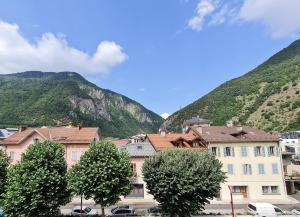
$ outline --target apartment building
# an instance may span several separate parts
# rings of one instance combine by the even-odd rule
[[[65,156],[67,163],[69,167],[75,164],[79,160],[81,155],[89,148],[89,144],[94,141],[98,141],[100,137],[98,128],[90,128],[70,125],[63,127],[49,127],[33,128],[21,127],[18,132],[1,141],[4,150],[7,154],[13,164],[14,164],[21,160],[22,153],[24,153],[30,144],[33,144],[41,141],[49,140],[58,142],[64,145],[65,149]]]
[[[150,142],[154,147],[157,152],[166,148],[190,148],[199,151],[209,151],[217,157],[223,163],[223,170],[227,175],[227,181],[221,185],[221,190],[215,200],[230,201],[230,191],[228,186],[231,186],[233,193],[233,197],[236,202],[257,201],[269,201],[274,200],[283,201],[287,200],[286,188],[284,182],[284,177],[278,137],[259,130],[248,127],[237,127],[232,125],[224,126],[210,126],[206,124],[203,126],[190,127],[181,134],[166,133],[156,134],[148,134],[146,140]]]

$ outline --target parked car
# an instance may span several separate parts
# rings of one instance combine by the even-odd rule
[[[0,209],[0,217],[4,217],[5,216],[5,212],[4,211]]]
[[[300,208],[296,208],[291,211],[291,212],[296,215],[300,215]]]
[[[96,210],[86,206],[83,206],[82,208],[82,212],[84,216],[95,216],[97,215],[97,211]],[[80,216],[81,212],[80,213],[81,208],[80,206],[76,206],[72,209],[71,216]]]
[[[284,211],[283,211],[279,208],[269,203],[249,203],[248,206],[248,212],[254,215],[259,216],[267,216],[265,215],[271,216],[275,216],[284,214]]]
[[[125,217],[129,216],[134,215],[134,213],[135,209],[133,207],[129,206],[118,206],[112,209],[111,210],[111,214],[107,216],[110,217]]]

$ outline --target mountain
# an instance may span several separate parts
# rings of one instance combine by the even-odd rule
[[[106,89],[100,88],[84,79],[82,76],[74,72],[62,72],[58,73],[50,72],[29,71],[20,73],[0,75],[0,126],[17,126],[21,124],[26,124],[30,126],[43,126],[45,125],[52,126],[71,123],[83,123],[84,126],[96,126],[100,127],[102,136],[124,137],[140,133],[145,133],[156,132],[162,123],[162,118],[158,115],[147,109],[140,104],[124,96]]]
[[[244,124],[271,132],[279,132],[289,130],[300,130],[300,40],[298,40],[276,54],[253,70],[242,76],[224,83],[203,97],[175,113],[168,118],[163,125],[168,129],[174,131],[179,131],[184,120],[198,116],[209,119],[213,125],[223,125],[229,120],[233,120],[235,123]]]

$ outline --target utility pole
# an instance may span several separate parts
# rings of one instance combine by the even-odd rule
[[[235,217],[234,211],[233,200],[232,189],[233,191],[232,186],[228,185],[229,191],[230,189],[231,203],[230,201],[231,205],[232,213],[232,217]]]
[[[80,213],[80,217],[84,217],[83,216],[82,210],[83,212],[82,207],[82,193],[81,195],[81,204]]]

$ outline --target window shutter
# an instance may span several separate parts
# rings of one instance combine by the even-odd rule
[[[212,148],[211,147],[208,149],[210,154],[212,154]]]
[[[246,175],[247,174],[246,171],[247,173],[246,168],[246,164],[243,164],[242,167],[243,174]]]
[[[221,156],[220,151],[220,147],[217,147],[217,155],[220,157]]]
[[[277,145],[276,147],[276,156],[279,157],[280,151]]]
[[[269,158],[271,154],[270,151],[270,147],[268,146],[267,148],[268,156]]]
[[[265,148],[266,147],[262,146],[262,156],[265,157]]]
[[[232,156],[235,157],[235,154],[234,147],[231,148],[232,152]]]
[[[245,147],[241,147],[240,150],[240,156],[243,157],[244,156],[243,151],[244,151],[243,148]]]
[[[247,152],[247,147],[244,147],[244,149],[245,155],[243,156],[247,157],[248,153]]]
[[[255,146],[254,149],[254,156],[257,157],[257,150]]]
[[[223,148],[224,156],[225,158],[226,156],[226,147]]]
[[[252,175],[252,168],[250,163],[249,166],[249,174]]]

